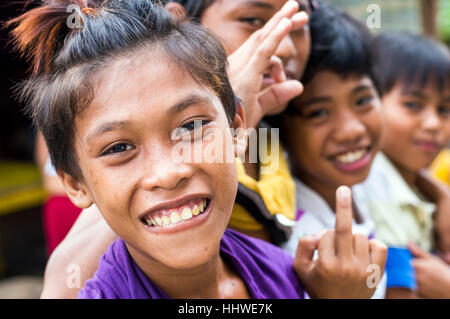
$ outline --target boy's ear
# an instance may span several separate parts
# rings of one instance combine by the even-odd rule
[[[180,3],[174,2],[168,2],[165,6],[166,10],[168,10],[171,15],[175,18],[179,20],[183,20],[186,16],[186,11],[184,7]]]
[[[75,178],[69,174],[59,169],[58,170],[58,174],[68,196],[74,205],[80,208],[84,209],[89,207],[94,203],[84,183],[78,179]]]
[[[235,157],[239,157],[244,156],[247,148],[248,134],[247,130],[246,125],[245,111],[241,103],[237,103],[236,108],[236,112],[235,117],[233,123],[233,128],[235,133],[233,137],[233,141],[235,154]]]

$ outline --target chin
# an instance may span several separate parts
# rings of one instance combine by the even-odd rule
[[[214,257],[219,255],[219,250],[215,247],[206,246],[202,247],[187,247],[183,248],[183,250],[169,256],[165,256],[157,259],[166,266],[173,269],[179,270],[183,270],[194,269],[210,262]]]

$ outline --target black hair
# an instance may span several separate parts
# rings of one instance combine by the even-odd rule
[[[380,90],[382,95],[391,91],[396,84],[401,83],[408,87],[413,86],[424,87],[432,81],[441,92],[445,87],[450,85],[450,54],[448,48],[432,39],[424,36],[411,34],[406,32],[394,32],[387,34],[380,34],[375,39],[375,49],[377,53],[377,60],[375,64],[375,74],[380,85]]]
[[[215,0],[170,0],[167,2],[174,2],[178,3],[182,5],[186,11],[186,16],[193,20],[193,21],[200,22],[202,16],[204,12]]]
[[[21,89],[21,98],[26,104],[26,110],[44,136],[53,165],[77,178],[82,177],[76,158],[74,150],[75,119],[92,100],[94,95],[92,81],[92,76],[105,68],[115,59],[157,47],[165,53],[168,58],[189,74],[197,81],[212,89],[220,99],[231,125],[235,115],[235,106],[234,95],[227,76],[227,59],[225,51],[213,36],[198,24],[183,23],[173,18],[163,6],[163,2],[156,0],[105,0],[48,0],[39,6],[10,21],[8,25],[14,25],[13,36],[17,47],[22,54],[32,61],[33,74]],[[68,20],[73,15],[80,24],[76,27],[68,27]],[[72,12],[67,8],[73,8]]]
[[[181,4],[185,8],[186,12],[186,16],[193,20],[193,21],[200,22],[202,16],[204,12],[213,2],[218,0],[170,0],[167,2],[175,2]],[[308,0],[310,6],[312,12],[317,8],[319,4],[319,0]],[[221,1],[227,1],[223,0]]]
[[[373,53],[373,38],[366,26],[348,14],[336,8],[322,4],[314,13],[311,18],[310,24],[310,28],[312,43],[311,52],[302,81],[305,86],[319,71],[331,71],[345,77],[353,74],[369,76],[373,81],[376,88],[378,87],[373,71],[373,62],[374,58]]]

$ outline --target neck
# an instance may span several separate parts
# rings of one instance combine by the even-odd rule
[[[150,279],[171,298],[180,299],[202,299],[211,298],[215,299],[236,298],[235,291],[231,288],[239,286],[240,279],[228,265],[224,262],[219,253],[207,262],[194,268],[182,269],[173,269],[135,250],[127,245],[130,254],[136,263],[146,276]]]
[[[411,170],[405,167],[398,163],[390,157],[386,155],[391,162],[405,181],[408,185],[409,187],[414,188],[416,181],[418,175],[417,172]]]
[[[335,211],[336,201],[335,193],[337,188],[330,184],[324,183],[317,179],[303,172],[298,172],[296,175],[302,182],[315,191],[323,198],[333,212]]]
[[[335,215],[336,209],[336,191],[339,186],[333,185],[326,183],[320,181],[313,177],[311,177],[306,174],[301,174],[295,174],[304,183],[309,187],[318,193],[325,201]],[[361,223],[362,219],[358,211],[354,201],[353,202],[353,217],[356,223]]]

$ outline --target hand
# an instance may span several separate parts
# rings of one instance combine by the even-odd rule
[[[305,288],[312,298],[370,298],[377,287],[370,288],[368,282],[369,272],[368,267],[373,264],[379,269],[380,279],[384,271],[387,254],[387,246],[376,240],[369,240],[366,236],[359,234],[352,234],[352,223],[353,219],[351,191],[348,187],[342,186],[337,189],[336,200],[336,219],[335,230],[329,230],[322,236],[313,236],[304,238],[300,240],[294,262],[294,268]],[[313,260],[314,252],[318,248],[318,258]]]
[[[438,257],[424,251],[415,245],[415,244],[410,243],[409,248],[414,257],[413,261],[413,265],[415,272],[418,293],[421,298],[450,298],[450,268],[445,262]]]
[[[246,113],[247,127],[256,127],[261,119],[266,115],[272,115],[282,112],[290,100],[302,93],[303,87],[299,81],[293,80],[287,81],[281,60],[274,55],[281,41],[290,31],[300,29],[308,22],[308,16],[303,12],[298,12],[298,3],[294,1],[288,1],[266,24],[263,28],[253,33],[242,46],[229,56],[229,73],[231,84],[236,95],[243,101]],[[264,74],[269,71],[275,83],[261,91],[262,87]]]

